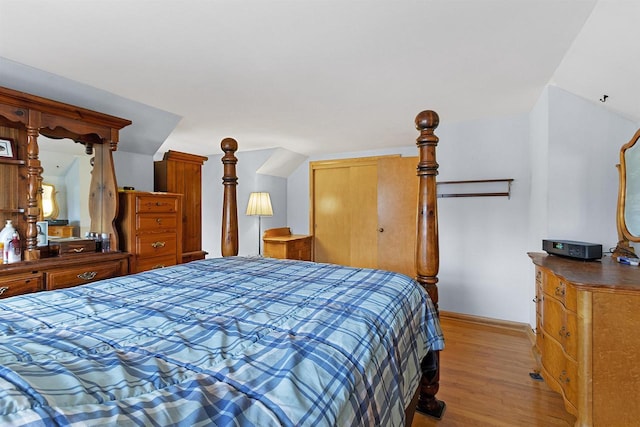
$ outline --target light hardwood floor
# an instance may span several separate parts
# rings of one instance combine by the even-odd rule
[[[473,322],[443,314],[441,322],[445,337],[446,348],[441,354],[440,390],[437,397],[446,402],[447,407],[442,419],[438,420],[416,413],[411,427],[496,426],[541,426],[572,426],[576,418],[565,411],[561,396],[550,389],[544,382],[531,380],[529,373],[535,369],[535,362],[531,348],[531,342],[524,329],[520,330]]]

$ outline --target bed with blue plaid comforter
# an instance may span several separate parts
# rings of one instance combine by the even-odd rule
[[[404,424],[404,410],[419,384],[421,360],[429,349],[442,350],[444,343],[432,303],[420,286],[406,276],[379,270],[349,268],[326,264],[261,258],[230,257],[203,260],[57,291],[36,293],[0,300],[0,425],[15,426],[116,426],[289,426],[391,426]]]

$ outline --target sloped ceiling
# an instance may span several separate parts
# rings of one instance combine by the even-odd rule
[[[546,84],[555,84],[596,103],[607,93],[605,106],[640,121],[638,49],[640,8],[635,1],[596,0],[421,0],[182,0],[119,1],[115,0],[0,0],[0,84],[134,120],[134,124],[123,131],[119,150],[150,154],[170,149],[204,155],[218,154],[220,140],[230,135],[238,140],[242,151],[278,147],[304,155],[404,146],[415,142],[414,116],[425,108],[439,112],[442,124],[529,112]]]

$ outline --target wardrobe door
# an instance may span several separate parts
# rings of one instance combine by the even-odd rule
[[[312,216],[314,240],[314,261],[319,262],[332,263],[344,265],[350,265],[350,248],[351,214],[349,200],[349,187],[348,183],[350,171],[348,167],[327,168],[313,170],[313,207]]]
[[[378,264],[377,227],[378,223],[377,212],[377,165],[363,165],[350,167],[349,185],[351,222],[350,239],[350,265],[355,267],[376,268]]]
[[[416,172],[419,157],[391,157],[378,159],[377,201],[378,233],[377,238],[378,268],[402,273],[411,277],[415,277],[415,256],[417,213],[418,180]]]
[[[384,156],[378,157],[317,162],[311,164],[312,219],[311,228],[314,234],[314,260],[357,267],[379,268],[403,273],[411,276],[415,275],[416,213],[418,179],[416,175],[417,157]]]
[[[319,262],[326,262],[358,267],[375,267],[377,263],[377,189],[377,159],[368,158],[322,162],[314,162],[311,166],[311,185],[312,199],[311,226],[314,236],[314,261]]]

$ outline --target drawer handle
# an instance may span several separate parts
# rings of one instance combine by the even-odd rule
[[[161,224],[162,220],[161,218],[156,218],[156,222],[159,224]]]
[[[71,250],[76,253],[78,253],[83,252],[85,248],[83,247],[81,248],[72,248]]]
[[[3,293],[9,290],[9,287],[5,286],[1,287],[0,288],[0,295],[5,294]]]
[[[571,335],[569,331],[567,330],[566,329],[563,325],[559,331],[559,335],[562,337],[567,338]]]
[[[532,301],[535,303],[538,303],[542,301],[542,299],[537,297],[538,296],[534,297]]]
[[[570,383],[570,379],[567,375],[567,373],[564,369],[559,376],[559,381],[563,383],[568,384]]]
[[[98,272],[85,272],[78,275],[76,276],[80,279],[85,280],[90,280],[96,277],[97,273]]]
[[[165,246],[166,242],[165,242],[158,241],[153,243],[150,245],[154,248],[161,248]]]
[[[164,268],[165,266],[162,264],[157,264],[153,266],[152,269]]]
[[[559,286],[555,288],[555,294],[556,296],[560,296],[564,297],[565,295],[565,288],[560,286]]]

